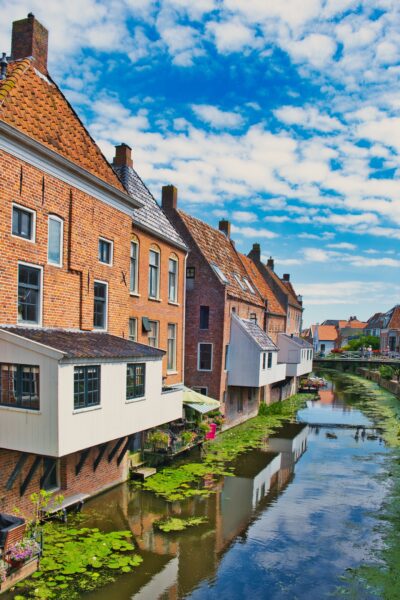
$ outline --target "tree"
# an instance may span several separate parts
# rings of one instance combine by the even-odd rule
[[[380,338],[376,336],[372,336],[361,336],[348,342],[348,348],[353,351],[358,350],[363,347],[367,349],[370,345],[374,351],[380,349]]]

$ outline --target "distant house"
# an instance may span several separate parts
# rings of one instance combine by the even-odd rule
[[[318,325],[313,326],[313,340],[314,352],[318,354],[318,353],[329,354],[335,347],[336,342],[338,337],[338,332],[337,328],[333,325],[320,325],[316,324]]]
[[[380,337],[381,330],[383,329],[385,314],[383,313],[377,312],[368,320],[365,329],[365,335],[369,336],[373,336]]]
[[[338,335],[337,334],[336,347],[341,348],[348,345],[349,342],[365,334],[365,328],[367,323],[358,320],[356,316],[352,316],[346,321],[339,320],[336,327]]]
[[[396,305],[386,313],[384,315],[382,327],[380,334],[380,348],[382,352],[388,351],[393,352],[400,352],[400,305]]]

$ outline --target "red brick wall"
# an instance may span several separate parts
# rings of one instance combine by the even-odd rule
[[[168,384],[183,382],[183,346],[184,312],[185,253],[171,245],[156,239],[149,234],[134,227],[134,233],[139,242],[139,262],[138,295],[130,297],[129,308],[129,316],[137,318],[138,322],[138,342],[148,344],[148,333],[142,330],[142,316],[159,322],[159,348],[167,350],[168,323],[177,324],[177,368],[175,374],[167,374],[167,355],[163,361],[163,373]],[[149,262],[149,253],[151,245],[156,245],[160,251],[160,301],[151,300],[148,296]],[[168,277],[169,259],[172,254],[178,258],[178,293],[176,305],[168,301]]]
[[[86,462],[79,475],[75,477],[75,467],[79,460],[81,453],[75,453],[64,457],[59,461],[60,479],[61,488],[55,493],[67,496],[79,493],[93,494],[105,488],[123,481],[127,479],[127,454],[118,467],[116,455],[110,464],[107,457],[115,442],[110,442],[106,452],[96,471],[93,471],[93,463],[98,453],[98,447],[92,448]],[[20,496],[20,487],[35,459],[35,455],[30,455],[10,491],[6,491],[6,484],[21,454],[15,451],[0,449],[0,512],[12,513],[16,507],[24,515],[28,516],[32,514],[33,508],[30,495],[40,490],[40,479],[43,474],[43,462],[38,468],[23,496]]]
[[[277,343],[278,339],[278,333],[285,333],[285,317],[273,316],[268,316],[266,329],[267,333],[274,343]]]

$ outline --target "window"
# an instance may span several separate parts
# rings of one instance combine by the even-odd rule
[[[140,398],[145,396],[145,363],[140,363],[136,364],[127,364],[127,384],[126,399],[129,400]]]
[[[44,457],[44,466],[43,477],[41,481],[41,488],[47,491],[51,491],[59,488],[59,476],[58,461],[56,458],[48,457]]]
[[[269,352],[268,355],[268,363],[267,367],[268,369],[272,368],[272,352]]]
[[[208,388],[206,387],[201,387],[193,386],[192,389],[197,392],[203,395],[208,395]]]
[[[213,347],[211,343],[198,343],[198,370],[203,371],[212,371],[212,361]]]
[[[237,274],[234,274],[234,277],[237,282],[243,291],[246,291],[246,287],[240,278]]]
[[[159,295],[159,271],[160,255],[157,250],[150,250],[149,261],[149,297],[151,298],[158,299]]]
[[[262,369],[265,370],[266,368],[266,363],[267,353],[264,352],[262,358]]]
[[[252,294],[255,294],[255,291],[249,280],[247,278],[243,278],[248,288]]]
[[[41,318],[41,279],[42,273],[41,269],[31,266],[23,264],[18,264],[18,322],[28,324],[40,324]]]
[[[137,341],[137,319],[135,318],[130,318],[129,321],[129,339],[132,341]]]
[[[95,281],[94,284],[94,329],[107,329],[107,284],[103,282]]]
[[[148,334],[148,345],[154,347],[158,347],[159,339],[159,323],[156,321],[150,321],[149,319],[148,323],[150,328],[150,330]]]
[[[40,406],[39,389],[39,366],[0,364],[1,377],[0,382],[0,406],[6,406],[34,410],[39,410]]]
[[[189,265],[186,269],[186,278],[189,279],[194,279],[195,277],[195,267],[189,267]]]
[[[205,330],[209,329],[209,306],[200,306],[200,329]]]
[[[84,366],[80,367],[74,367],[74,410],[100,405],[100,366]]]
[[[212,262],[210,264],[214,271],[215,272],[222,283],[227,284],[228,282],[228,280],[225,275],[219,267],[219,266]]]
[[[138,266],[139,250],[139,246],[138,241],[131,241],[130,258],[130,293],[138,293]]]
[[[62,266],[62,259],[63,237],[63,220],[56,216],[52,215],[48,217],[48,263],[57,266]]]
[[[168,285],[168,300],[171,302],[177,302],[177,296],[178,288],[177,290],[178,280],[178,260],[175,258],[169,258]]]
[[[177,328],[176,324],[168,324],[168,329],[167,352],[167,371],[176,371],[176,349],[177,351],[176,342],[176,328]]]
[[[23,238],[27,240],[34,241],[35,239],[35,212],[29,209],[14,204],[12,210],[12,234],[19,237]]]
[[[113,253],[113,243],[110,241],[103,238],[99,238],[98,249],[98,258],[100,262],[108,265],[112,265]]]
[[[229,348],[229,344],[228,344],[226,345],[225,346],[225,353],[224,368],[225,372],[228,368],[228,364]]]
[[[257,314],[255,313],[250,313],[249,317],[252,322],[257,324]]]

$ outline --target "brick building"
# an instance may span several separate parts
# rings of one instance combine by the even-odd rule
[[[383,315],[383,322],[381,323],[380,338],[380,348],[381,352],[400,353],[400,305],[396,305]]]
[[[268,335],[268,327],[279,330],[285,321],[285,313],[267,284],[261,285],[259,279],[253,280],[248,260],[237,252],[230,236],[230,225],[228,221],[220,221],[218,230],[178,209],[177,202],[177,190],[172,186],[165,186],[162,195],[162,206],[188,247],[186,293],[185,380],[186,384],[220,401],[224,412],[226,425],[231,426],[256,414],[260,402],[270,402],[272,386],[277,382],[286,383],[286,365],[278,362],[278,347]],[[283,397],[280,391],[274,400]]]
[[[0,316],[0,510],[10,510],[15,506],[29,511],[29,495],[40,488],[59,489],[63,495],[92,494],[121,481],[127,477],[126,452],[139,432],[182,416],[182,391],[162,388],[163,375],[171,383],[182,380],[182,363],[184,246],[170,224],[164,236],[154,235],[154,228],[140,229],[134,211],[143,211],[145,203],[138,187],[127,191],[47,71],[47,30],[31,15],[13,24],[11,59],[0,80],[0,155],[2,160],[0,234],[1,243],[0,272],[1,297]],[[159,335],[151,336],[151,319],[159,321]],[[140,243],[140,261],[131,246]],[[153,218],[166,219],[153,207]],[[133,318],[138,319],[137,334],[133,334]]]

